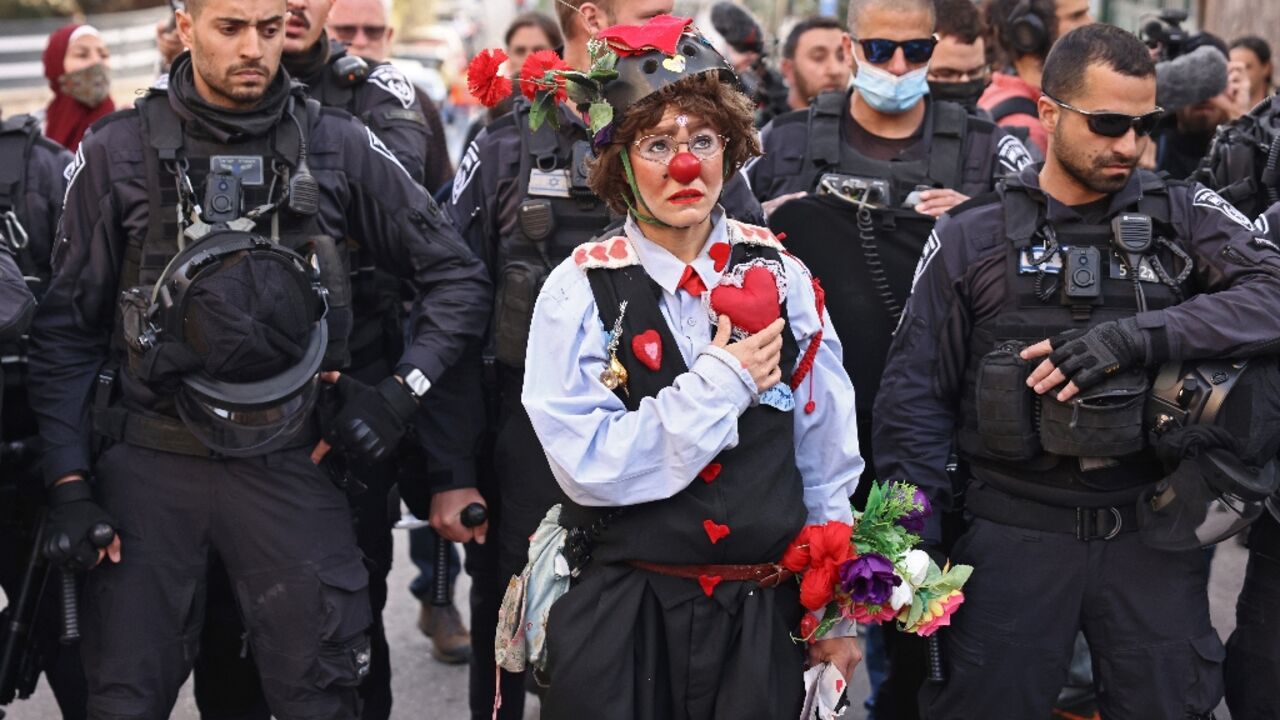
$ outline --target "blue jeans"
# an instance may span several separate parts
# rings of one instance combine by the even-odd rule
[[[423,527],[409,531],[410,543],[410,558],[420,573],[410,582],[409,591],[421,601],[429,603],[434,582],[434,562],[436,554],[437,543],[443,541],[431,527]],[[461,569],[460,557],[455,544],[450,541],[448,554],[449,596],[452,600],[453,589]]]

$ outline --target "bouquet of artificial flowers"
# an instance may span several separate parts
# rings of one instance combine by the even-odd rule
[[[836,521],[805,527],[784,554],[781,565],[802,576],[800,601],[810,611],[826,611],[820,620],[812,613],[805,615],[799,636],[810,643],[820,638],[842,618],[875,625],[895,619],[902,631],[927,637],[946,624],[964,599],[961,589],[973,570],[965,565],[941,567],[923,550],[919,549],[920,534],[931,511],[927,498],[915,486],[906,483],[873,484],[864,512],[855,513],[853,526]]]

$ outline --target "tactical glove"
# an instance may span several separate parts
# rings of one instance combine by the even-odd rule
[[[50,509],[45,524],[43,552],[45,558],[52,563],[66,567],[87,570],[98,563],[100,549],[107,547],[115,537],[115,521],[94,501],[89,484],[84,481],[71,481],[51,488],[49,492]]]
[[[1133,317],[1104,322],[1086,330],[1069,330],[1050,339],[1053,350],[1048,359],[1080,390],[1096,386],[1108,377],[1125,370],[1146,365],[1150,357],[1149,339]]]
[[[335,385],[340,404],[340,410],[325,434],[325,438],[331,445],[345,454],[348,460],[370,464],[382,461],[390,456],[406,432],[409,423],[419,403],[410,390],[394,377],[385,378],[375,386],[369,386],[344,374],[339,377]]]

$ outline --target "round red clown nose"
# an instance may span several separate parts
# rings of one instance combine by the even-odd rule
[[[701,167],[700,161],[694,154],[687,152],[678,153],[669,163],[668,170],[670,175],[673,179],[682,184],[688,184],[692,182],[700,175]]]

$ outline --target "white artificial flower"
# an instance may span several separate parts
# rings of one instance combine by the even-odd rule
[[[913,587],[918,587],[926,578],[930,562],[930,558],[928,554],[922,550],[914,549],[909,551],[906,555],[903,563],[906,569],[908,575],[907,580]]]
[[[911,604],[913,598],[914,590],[908,582],[904,582],[893,588],[889,601],[890,605],[895,612],[901,610],[902,607]]]

